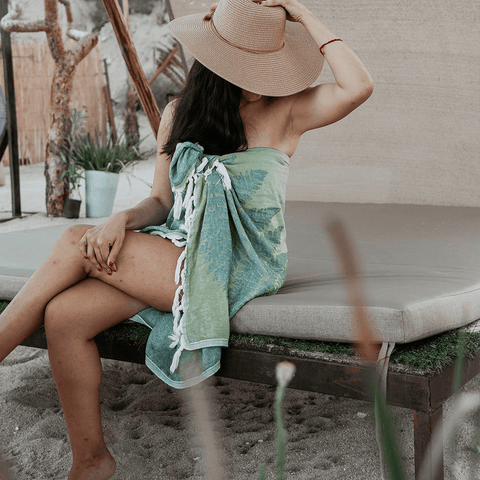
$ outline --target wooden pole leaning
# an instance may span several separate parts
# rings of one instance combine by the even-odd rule
[[[165,70],[179,49],[178,45],[177,44],[174,48],[168,55],[153,75],[148,81],[148,85],[152,86],[151,85],[160,74],[165,71],[166,74]],[[135,94],[137,100],[139,94]],[[173,81],[172,77],[168,77],[172,80]]]
[[[111,100],[111,96],[109,80],[108,72],[108,68],[106,59],[103,60],[104,68],[104,72],[106,80],[106,85],[104,86],[104,90],[105,100],[107,104],[107,109],[109,122],[111,127],[111,132],[114,143],[116,144],[117,140],[117,135],[112,105]]]
[[[11,180],[12,214],[13,217],[21,217],[20,179],[17,124],[13,67],[10,33],[0,28],[1,34],[2,51],[4,71],[5,94],[7,117],[5,133],[2,139],[2,147],[6,148],[7,141],[8,141],[9,151],[10,176]],[[8,4],[7,0],[0,0],[0,19],[8,14]],[[4,148],[2,148],[0,157],[2,157],[4,152]]]
[[[118,4],[117,0],[103,0],[104,5],[115,33],[122,54],[133,82],[138,93],[138,96],[146,114],[155,137],[157,137],[161,116],[160,111],[158,107],[141,65],[122,13]]]
[[[168,55],[162,63],[157,69],[153,76],[152,75],[148,82],[150,86],[154,81],[165,69],[169,64],[179,49],[178,45],[177,44],[174,48]]]

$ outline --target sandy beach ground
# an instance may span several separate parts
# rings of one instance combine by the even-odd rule
[[[187,392],[176,391],[166,386],[144,366],[103,359],[102,410],[106,441],[119,466],[114,479],[130,480],[143,479],[208,479],[202,442],[193,425],[191,407]],[[49,365],[47,352],[19,346],[0,366],[0,431],[1,449],[15,480],[66,479],[71,460],[68,436],[59,400]],[[288,440],[285,479],[311,480],[318,479],[348,479],[365,480],[380,479],[379,458],[374,431],[373,410],[369,403],[288,389],[283,406]],[[209,400],[212,422],[218,444],[226,462],[224,479],[257,479],[259,463],[265,463],[267,479],[275,479],[275,426],[273,412],[274,388],[246,382],[215,378],[205,383],[204,390]],[[20,167],[22,207],[27,216],[0,224],[0,232],[22,230],[74,221],[62,218],[47,218],[45,214],[43,164]],[[479,466],[474,463],[480,448],[478,422],[471,416],[460,427],[453,443],[451,438],[445,440],[446,479],[480,479]],[[155,160],[153,156],[134,167],[133,176],[122,174],[113,212],[132,206],[147,196],[150,189],[145,183],[152,180]],[[399,407],[391,410],[408,480],[414,478],[413,463],[413,428],[411,412]],[[0,188],[0,216],[11,217],[9,168],[6,168],[7,184]],[[480,392],[480,376],[464,387],[463,392]],[[147,119],[141,114],[142,136],[149,133]],[[451,399],[444,407],[444,417],[448,418],[453,405]],[[151,135],[145,145],[149,148],[156,146]],[[91,219],[80,218],[77,222],[92,223]]]

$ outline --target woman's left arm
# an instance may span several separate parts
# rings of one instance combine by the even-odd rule
[[[296,134],[301,135],[307,131],[331,124],[343,118],[368,99],[373,91],[373,81],[370,75],[356,54],[343,41],[337,41],[324,45],[329,41],[337,38],[316,16],[297,0],[266,0],[261,2],[262,6],[273,6],[282,5],[288,12],[288,20],[302,23],[317,44],[319,48],[324,44],[323,54],[331,69],[335,79],[335,83],[327,83],[312,87],[292,96],[293,102],[291,113],[291,128]]]

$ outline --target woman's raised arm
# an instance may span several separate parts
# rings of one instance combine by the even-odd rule
[[[373,91],[373,81],[370,75],[356,54],[342,41],[329,42],[337,38],[316,16],[297,0],[265,0],[259,3],[265,6],[283,6],[288,12],[288,20],[302,23],[319,47],[329,65],[335,78],[336,83],[328,83],[309,88],[292,96],[293,100],[290,126],[296,134],[301,135],[307,131],[334,123],[347,115],[369,98]]]

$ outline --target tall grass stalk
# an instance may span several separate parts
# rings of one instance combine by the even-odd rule
[[[385,461],[391,480],[404,480],[405,476],[397,443],[391,414],[383,394],[380,389],[378,382],[372,381],[370,385],[374,402],[375,420],[381,432],[382,448]],[[384,476],[384,471],[381,475]]]
[[[281,408],[282,401],[284,394],[285,388],[283,385],[279,385],[276,390],[275,403],[276,432],[276,440],[277,446],[276,450],[277,464],[277,480],[282,480],[285,467],[286,457],[286,437],[285,430]]]
[[[456,395],[459,393],[460,387],[462,370],[463,366],[463,362],[465,354],[467,339],[467,333],[464,331],[460,331],[458,335],[457,346],[457,355],[455,364],[454,385],[453,390],[453,394]]]
[[[457,396],[455,401],[452,406],[450,416],[443,426],[441,425],[435,429],[426,453],[425,458],[420,471],[419,480],[428,480],[435,477],[435,471],[440,463],[441,457],[443,453],[443,442],[444,438],[453,435],[456,428],[462,418],[480,409],[480,394],[463,394]],[[430,472],[430,465],[434,471]],[[429,460],[431,457],[431,463]]]
[[[460,331],[458,335],[457,344],[457,354],[455,364],[454,376],[453,387],[453,392],[454,396],[458,395],[460,390],[461,378],[462,374],[463,362],[465,354],[467,338],[467,335],[465,331]],[[456,437],[452,436],[450,444],[451,452],[452,456],[454,455],[455,443],[455,438]]]
[[[212,420],[209,404],[212,403],[207,391],[207,386],[202,382],[194,386],[185,389],[186,396],[193,415],[193,423],[203,451],[207,472],[207,478],[210,480],[223,480],[227,477],[223,467],[225,463],[223,452],[218,446]],[[186,368],[189,377],[199,376],[201,372],[200,365],[192,361]]]
[[[378,351],[376,346],[379,342],[368,313],[361,286],[360,275],[357,258],[353,245],[340,221],[333,221],[328,228],[332,237],[337,254],[340,260],[342,271],[347,287],[349,295],[349,303],[354,309],[353,321],[356,334],[358,339],[354,345],[360,355],[370,367],[370,378],[375,378],[372,389],[373,395],[376,427],[378,433],[377,438],[380,460],[380,467],[382,480],[386,480],[385,465],[390,473],[392,480],[403,480],[405,477],[402,463],[389,411],[382,394],[379,379],[375,377],[375,364]]]
[[[277,462],[277,480],[282,480],[285,468],[286,456],[286,436],[281,407],[285,389],[292,379],[295,374],[296,368],[294,364],[290,362],[285,361],[277,364],[276,371],[276,377],[278,384],[276,391],[275,402],[276,434],[276,438],[277,448],[276,452]],[[258,479],[261,480],[265,480],[265,476],[264,465],[260,463]]]

